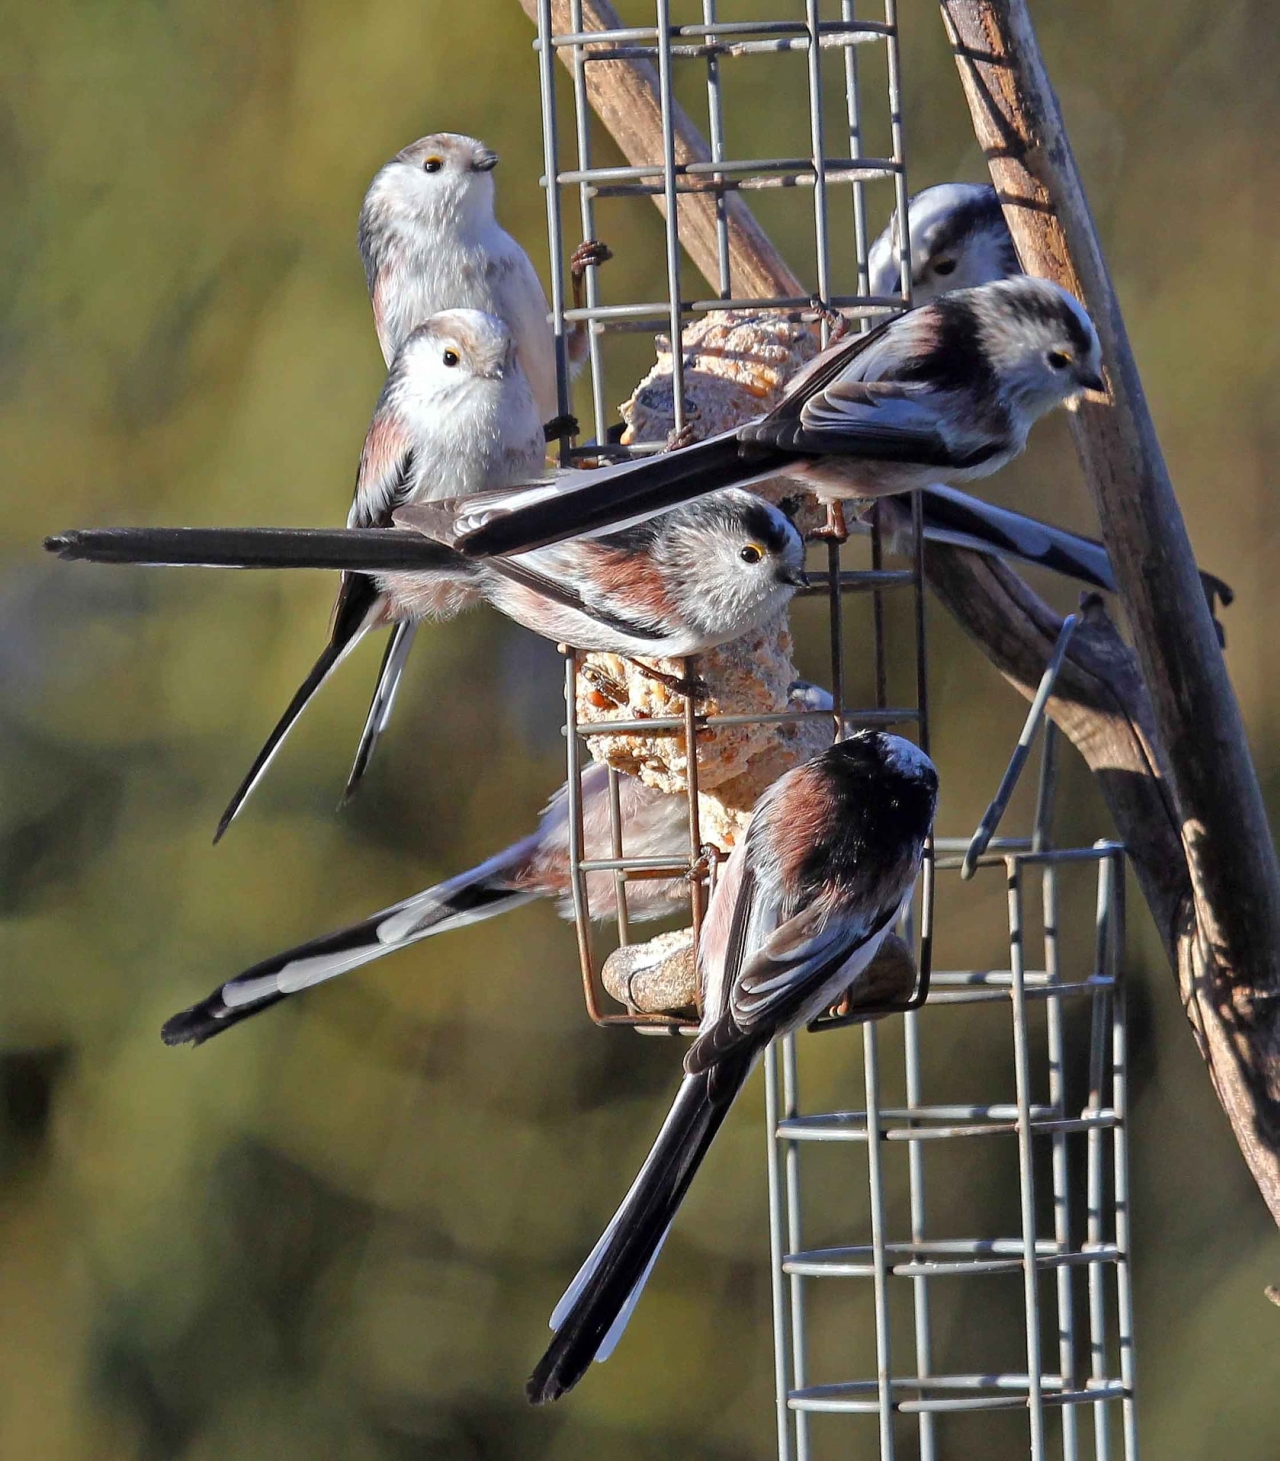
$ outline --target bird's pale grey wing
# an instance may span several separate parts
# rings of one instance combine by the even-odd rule
[[[500,314],[515,339],[519,362],[527,378],[539,412],[545,423],[558,414],[558,392],[554,335],[549,319],[549,305],[539,276],[522,248],[503,231],[506,247],[491,251],[489,267],[494,276],[494,289],[501,302]]]
[[[763,419],[783,419],[796,416],[810,395],[845,372],[856,368],[853,363],[877,348],[893,321],[887,321],[866,334],[847,336],[814,357],[786,383],[783,400]]]
[[[745,1049],[757,1048],[780,1031],[790,1028],[826,983],[865,947],[876,941],[897,916],[898,904],[860,917],[855,915],[831,916],[815,905],[782,922],[743,963],[736,977],[729,982],[727,1011],[700,1034],[685,1059],[685,1069],[690,1072],[712,1071],[720,1063],[733,1060]]]
[[[750,910],[748,906],[739,911],[743,904],[755,897],[754,880],[746,854],[746,836],[740,836],[727,862],[720,870],[699,941],[699,967],[702,995],[703,1023],[709,1025],[725,1013],[730,979],[741,966],[743,951],[743,936]]]

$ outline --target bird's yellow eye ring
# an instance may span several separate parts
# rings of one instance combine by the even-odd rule
[[[1059,351],[1049,351],[1046,357],[1049,364],[1054,370],[1064,370],[1072,364],[1072,359],[1069,354]]]
[[[451,349],[446,349],[443,353],[442,358],[443,364],[447,367],[454,367],[458,365],[460,361],[460,357],[457,352]]]
[[[433,155],[424,160],[423,166],[423,170],[428,173],[435,173],[441,170],[444,165],[443,158]]]
[[[758,544],[749,544],[740,550],[740,560],[747,564],[752,565],[760,563],[764,557],[764,551]]]

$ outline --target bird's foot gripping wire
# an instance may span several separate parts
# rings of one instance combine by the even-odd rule
[[[824,524],[809,535],[813,540],[839,545],[847,541],[850,534],[845,518],[843,502],[832,500],[825,503],[827,516]]]
[[[676,451],[693,444],[698,438],[698,428],[691,422],[686,422],[683,426],[678,429],[673,428],[668,434],[665,444],[665,451]]]
[[[828,330],[827,347],[835,344],[843,338],[848,329],[848,320],[841,312],[827,305],[819,296],[815,295],[810,298],[809,310],[805,317],[807,321],[810,313],[814,322],[825,324]]]
[[[575,308],[584,308],[584,279],[586,271],[589,267],[598,267],[613,257],[612,251],[606,243],[598,240],[585,240],[576,247],[570,259],[570,273],[573,289]]]
[[[644,675],[674,692],[695,700],[705,699],[709,692],[709,688],[704,681],[694,675],[682,676],[674,675],[658,669],[628,655],[626,660]]]
[[[598,666],[589,662],[579,664],[578,673],[588,686],[596,708],[604,708],[610,704],[617,709],[627,709],[629,700],[625,686]]]

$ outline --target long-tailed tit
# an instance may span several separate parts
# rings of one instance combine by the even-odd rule
[[[474,138],[447,132],[427,135],[406,147],[376,173],[361,207],[358,238],[381,348],[389,366],[412,331],[440,310],[469,306],[502,319],[513,335],[520,364],[530,384],[543,424],[558,418],[558,393],[554,338],[544,289],[524,249],[495,221],[493,172],[499,155]],[[576,304],[580,304],[582,270],[609,257],[605,246],[592,242],[575,251],[572,268]],[[571,366],[585,355],[586,334],[577,330],[568,340]]]
[[[1098,336],[1080,303],[1053,282],[1021,276],[941,296],[863,336],[848,337],[815,358],[793,381],[784,400],[765,416],[695,445],[590,472],[578,471],[532,487],[497,511],[486,505],[462,512],[456,526],[460,547],[476,556],[513,552],[642,517],[695,495],[729,485],[743,485],[784,472],[805,479],[818,496],[829,501],[904,492],[936,480],[965,481],[990,475],[1021,452],[1035,419],[1085,390],[1103,390]]]
[[[970,288],[1021,273],[1018,257],[995,189],[990,184],[944,183],[924,190],[911,197],[908,207],[912,303],[919,306],[947,291]],[[899,291],[901,238],[897,212],[867,254],[871,295],[890,296]]]
[[[862,732],[784,776],[762,796],[717,885],[702,939],[704,1013],[676,1100],[636,1181],[551,1317],[556,1336],[533,1372],[526,1393],[535,1404],[556,1399],[577,1383],[594,1358],[606,1359],[619,1339],[697,1169],[759,1055],[774,1038],[806,1024],[852,986],[870,963],[915,883],[936,807],[937,777],[931,761],[910,742],[879,732]]]
[[[476,561],[418,531],[451,522],[454,504],[416,503],[392,512],[404,535],[356,530],[202,529],[106,529],[69,532],[47,540],[49,549],[69,558],[164,565],[277,568],[338,567],[371,577],[356,604],[366,603],[357,631],[381,617],[414,618],[440,614],[445,596],[482,598],[504,614],[544,637],[584,650],[660,658],[687,657],[746,634],[783,611],[798,588],[805,586],[803,541],[789,518],[770,503],[741,489],[727,489],[613,533],[571,540],[508,558]],[[403,557],[413,552],[413,572],[377,572],[403,543]],[[345,645],[333,649],[334,663],[345,651]]]
[[[562,919],[573,919],[567,786],[562,786],[549,801],[535,831],[468,871],[399,902],[363,920],[270,957],[218,987],[210,996],[167,1021],[161,1033],[167,1044],[200,1043],[294,994],[428,938],[498,916],[539,898],[552,898]],[[617,819],[626,858],[663,859],[687,855],[689,848],[688,797],[659,790],[619,773]],[[599,859],[613,857],[613,817],[608,768],[599,762],[584,767],[580,781],[584,858]],[[667,917],[688,908],[689,885],[685,877],[630,879],[625,896],[627,915],[632,922]],[[590,872],[585,875],[588,905],[594,918],[611,919],[616,908],[612,873]],[[831,710],[831,695],[817,686],[796,681],[789,698],[796,709]]]
[[[946,183],[922,190],[908,204],[913,305],[924,304],[946,291],[974,287],[1021,274],[1021,268],[996,190],[990,184]],[[924,489],[922,508],[925,538],[1043,566],[1107,591],[1117,592],[1108,553],[1102,543],[984,503],[953,487],[932,484]],[[892,296],[899,288],[900,231],[896,212],[869,252],[870,293]],[[1235,595],[1229,586],[1204,570],[1200,576],[1212,610],[1216,598],[1228,606]],[[909,520],[910,502],[906,497],[894,500],[885,510],[890,523],[902,527]]]
[[[218,987],[208,998],[167,1020],[162,1033],[166,1044],[199,1043],[292,995],[429,937],[493,918],[541,897],[555,898],[561,917],[572,918],[567,791],[563,786],[546,807],[536,831],[470,870],[378,912],[371,917],[268,958]],[[618,776],[619,819],[628,858],[673,857],[689,851],[688,804],[685,797],[656,790],[629,776]],[[583,849],[587,859],[613,856],[608,769],[593,762],[582,773]],[[636,880],[627,884],[627,915],[632,921],[666,917],[688,907],[689,885],[682,876]],[[612,873],[587,873],[588,900],[595,917],[610,917],[614,907]]]
[[[396,356],[374,412],[360,460],[348,525],[354,528],[386,527],[396,507],[441,496],[462,496],[518,481],[541,468],[544,450],[541,416],[518,358],[517,338],[500,319],[471,308],[438,312],[410,334]],[[456,583],[440,582],[433,595],[423,595],[417,615],[397,615],[388,599],[367,576],[346,575],[333,610],[329,642],[273,730],[224,812],[214,841],[220,838],[254,789],[301,712],[326,679],[369,630],[388,623],[394,626],[347,788],[349,796],[365,771],[375,743],[387,723],[411,642],[412,622],[428,614],[456,612],[467,600],[467,591]]]

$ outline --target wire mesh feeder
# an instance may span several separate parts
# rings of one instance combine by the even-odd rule
[[[1029,1417],[1032,1457],[1047,1456],[1046,1412],[1059,1411],[1063,1457],[1080,1454],[1079,1405],[1092,1407],[1094,1456],[1109,1456],[1115,1409],[1125,1458],[1136,1458],[1125,1167],[1122,848],[1111,842],[1074,850],[1049,847],[1053,737],[1048,735],[1034,838],[992,840],[976,869],[1006,869],[1009,969],[931,973],[934,861],[931,851],[905,932],[917,954],[906,989],[901,1099],[891,1103],[876,1024],[861,1025],[865,1110],[824,1114],[800,1111],[797,1043],[789,1038],[767,1054],[766,1077],[779,1457],[811,1456],[819,1412],[865,1413],[878,1417],[879,1455],[890,1458],[903,1427],[912,1426],[922,1461],[937,1455],[939,1416],[1008,1410]],[[661,449],[670,430],[705,435],[768,408],[790,372],[828,338],[831,306],[861,330],[910,301],[896,4],[886,0],[880,19],[860,19],[849,0],[829,19],[809,0],[800,19],[726,19],[713,0],[685,6],[660,0],[630,24],[602,0],[521,0],[537,22],[551,259],[563,260],[568,214],[576,203],[575,236],[619,238],[617,209],[659,203],[664,215],[666,297],[604,303],[608,277],[588,273],[583,305],[567,309],[562,276],[552,276],[556,335],[588,322],[592,443],[561,449],[567,461]],[[690,1015],[636,1008],[606,1014],[588,878],[608,877],[619,947],[631,946],[626,887],[642,877],[687,877],[693,938],[680,949],[688,970],[717,859],[769,774],[806,755],[830,736],[864,724],[909,729],[929,748],[921,509],[917,500],[902,567],[885,568],[886,543],[873,518],[868,545],[824,540],[825,572],[810,574],[826,615],[796,605],[800,653],[821,643],[832,704],[736,702],[744,665],[765,681],[791,666],[785,627],[671,670],[707,679],[714,703],[646,695],[624,671],[565,650],[572,891],[586,1004],[594,1021],[676,1033],[691,1028]],[[960,1005],[1012,1013],[1012,1087],[1001,1099],[929,1104],[923,1094],[921,1039],[949,1025],[936,1011]],[[977,1366],[934,1369],[934,1284],[962,1276],[981,1284],[1000,1274],[1023,1275],[1020,1368],[983,1356]],[[1014,1236],[927,1237],[925,1150],[1003,1151],[1002,1174],[1016,1193]],[[801,1171],[820,1150],[848,1153],[850,1145],[867,1154],[867,1238],[804,1250],[817,1202],[801,1221]],[[865,1333],[875,1339],[869,1379],[811,1379],[844,1360],[811,1326],[812,1284],[826,1278],[871,1278]],[[630,856],[618,800],[618,765],[688,799],[689,848],[682,857]],[[734,156],[732,141],[751,132],[750,91],[734,90],[730,73],[748,57],[775,66],[768,92],[776,105],[789,78],[807,130],[803,157]],[[610,856],[584,857],[581,778],[587,748],[611,762]],[[1093,954],[1064,963],[1057,907],[1060,878],[1095,877],[1097,921],[1087,940]],[[868,294],[867,239],[896,209],[901,220],[899,295]],[[742,202],[742,195],[791,200],[778,225],[813,264],[809,287],[783,262]],[[1043,913],[1043,968],[1026,966],[1026,888],[1039,881]],[[818,1190],[837,1207],[822,1220],[846,1236],[855,1223],[845,1171]],[[636,333],[662,330],[658,361],[634,393]],[[596,109],[623,146],[628,165],[596,165]],[[1090,1012],[1087,1061],[1071,1066],[1072,1008]],[[1083,1145],[1086,1214],[1072,1212],[1073,1145]],[[968,841],[939,843],[941,872],[961,870]],[[571,157],[564,156],[558,103],[567,93],[573,107]],[[601,714],[591,708],[611,674],[628,680]],[[690,286],[682,246],[712,285],[709,298]],[[872,47],[884,85],[866,86],[859,54]],[[1082,1270],[1088,1346],[1078,1321],[1077,1270]],[[817,1022],[824,1029],[860,1021],[857,1009]],[[882,157],[865,156],[868,127],[885,141]],[[629,395],[620,433],[606,404]],[[1077,1101],[1067,1071],[1085,1069],[1087,1089]],[[891,1153],[905,1152],[905,1180],[895,1187]],[[569,410],[569,378],[561,350],[561,410]],[[802,239],[795,190],[809,191]],[[738,731],[760,737],[736,760]],[[676,97],[706,117],[701,132]],[[846,647],[863,651],[851,674]]]
[[[876,1415],[881,1458],[893,1457],[906,1417],[915,1417],[914,1445],[923,1461],[938,1455],[940,1417],[995,1411],[1026,1412],[1032,1460],[1049,1456],[1048,1412],[1058,1410],[1061,1454],[1072,1461],[1083,1453],[1079,1406],[1091,1412],[1091,1455],[1137,1458],[1128,1214],[1125,1017],[1122,978],[1124,935],[1124,855],[1118,843],[1053,850],[1047,836],[1053,778],[1048,740],[1034,837],[995,840],[977,867],[1005,871],[1009,968],[933,971],[927,1011],[904,1018],[901,1104],[884,1099],[889,1080],[874,1023],[863,1027],[864,1108],[850,1111],[802,1112],[794,1037],[770,1049],[765,1063],[779,1457],[812,1455],[812,1418],[820,1413]],[[1006,1142],[1016,1156],[1016,1233],[998,1237],[928,1236],[924,1152],[943,1143],[985,1148],[989,1139]],[[924,1097],[922,1041],[938,1010],[981,1004],[1002,1020],[1011,1015],[1011,1088],[1000,1100],[936,1103]],[[806,1248],[801,1172],[815,1143],[853,1143],[866,1152],[869,1242]],[[870,1279],[860,1310],[875,1338],[875,1377],[814,1383],[812,1369],[829,1367],[812,1343],[808,1310],[812,1281]],[[959,1349],[987,1361],[979,1371],[937,1370],[933,1336],[938,1283],[984,1282],[996,1275],[1022,1276],[1022,1324],[1007,1322],[997,1341],[964,1295],[948,1294],[952,1315],[964,1314],[971,1329]],[[1061,881],[1093,876],[1096,914],[1091,950],[1065,950],[1059,911]],[[976,1204],[958,1195],[974,1184],[955,1181],[967,1158],[951,1162],[946,1221],[950,1232]],[[969,839],[938,839],[937,868],[943,878],[963,868]],[[1039,885],[1043,958],[1032,968],[1029,897]],[[1084,1213],[1073,1209],[1072,1178],[1084,1169]],[[1025,1358],[1018,1370],[999,1365],[1013,1344]],[[1089,1011],[1087,1024],[1072,1018],[1071,1005]]]
[[[581,236],[600,237],[599,201],[645,208],[656,198],[664,205],[666,298],[605,304],[595,272],[588,273],[584,305],[567,309],[562,279],[553,275],[552,306],[558,337],[582,320],[591,327],[588,373],[595,441],[562,450],[565,461],[660,450],[671,431],[704,435],[764,410],[792,372],[829,337],[830,321],[813,304],[836,307],[862,329],[907,303],[909,270],[900,295],[875,298],[867,293],[868,182],[885,183],[882,216],[906,201],[892,2],[880,22],[855,20],[848,0],[838,21],[821,20],[813,4],[805,21],[721,21],[714,0],[690,8],[687,24],[659,3],[655,25],[626,25],[600,0],[536,4],[551,257],[562,259],[568,209],[576,202]],[[927,750],[922,561],[918,531],[905,568],[886,569],[878,529],[854,568],[838,541],[825,545],[826,572],[811,573],[812,591],[826,597],[831,709],[787,702],[734,703],[744,678],[733,679],[712,710],[690,702],[635,708],[635,694],[623,698],[623,714],[582,715],[599,681],[584,690],[578,659],[568,650],[567,674],[572,889],[586,1002],[593,1021],[680,1030],[690,1022],[636,1012],[606,1014],[592,935],[588,874],[613,874],[613,909],[621,946],[631,943],[626,891],[629,880],[682,874],[689,879],[693,948],[681,950],[690,969],[714,865],[760,790],[784,768],[822,748],[816,727],[914,727]],[[658,785],[683,792],[689,804],[689,853],[685,859],[628,856],[613,775],[611,857],[584,858],[580,785],[584,742],[610,763],[647,776],[660,761]],[[797,114],[808,118],[806,158],[736,158],[730,154],[723,69],[732,58],[797,56]],[[814,288],[807,290],[774,253],[738,200],[738,193],[798,187],[811,191]],[[626,166],[594,165],[593,67],[616,75],[626,65],[633,130],[651,114],[651,160]],[[882,109],[890,156],[863,158],[858,47],[883,45],[888,59]],[[870,695],[863,705],[847,705],[844,597],[869,599]],[[905,590],[912,599],[910,643],[894,660],[915,666],[909,692],[891,706],[884,595]],[[638,390],[618,369],[631,361],[609,350],[611,342],[660,329],[658,362]],[[834,47],[841,55],[840,151],[827,144],[822,55]],[[679,65],[701,74],[709,149],[675,98]],[[714,280],[715,296],[700,298],[687,284],[680,251],[690,229],[700,232],[703,271]],[[784,628],[770,641],[739,653],[764,680],[764,662],[789,669],[790,642]],[[572,165],[563,159],[556,99],[569,91],[574,110]],[[709,668],[733,662],[733,651],[700,657],[697,673],[717,684]],[[755,736],[732,764],[727,766],[725,746],[740,731]],[[629,395],[621,440],[606,403]],[[609,753],[626,736],[637,741],[632,760]],[[844,192],[847,211],[835,227],[831,212],[836,191]],[[561,368],[561,407],[569,410],[568,375]],[[921,980],[927,982],[927,919]],[[727,800],[719,795],[726,780],[735,783]]]

